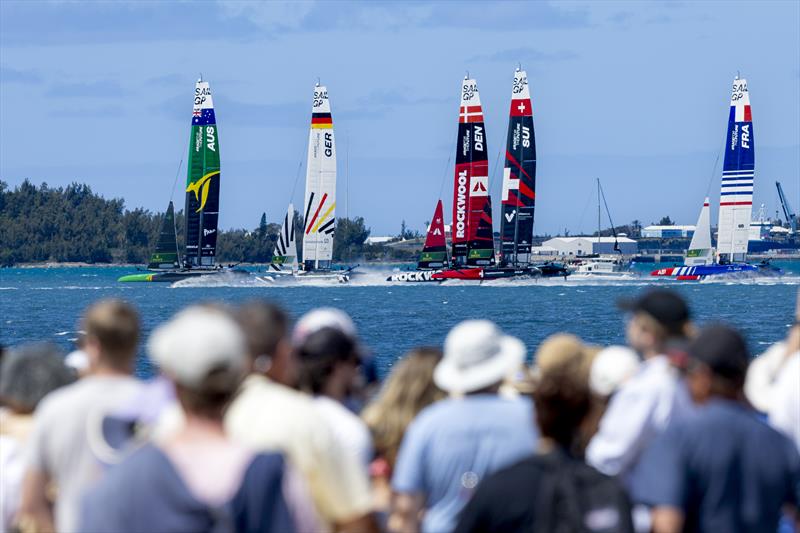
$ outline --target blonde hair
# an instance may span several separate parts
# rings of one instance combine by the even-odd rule
[[[385,382],[377,398],[364,409],[362,417],[372,433],[376,450],[393,468],[398,450],[407,427],[418,413],[425,407],[447,395],[433,383],[433,371],[442,357],[441,351],[434,348],[417,348],[407,353],[394,369]]]

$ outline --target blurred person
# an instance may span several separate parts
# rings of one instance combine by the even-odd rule
[[[454,327],[446,337],[443,357],[434,370],[434,383],[452,396],[434,403],[422,410],[409,426],[402,441],[392,479],[393,498],[388,527],[391,531],[417,531],[436,532],[453,530],[457,516],[483,478],[531,453],[536,448],[537,432],[533,422],[533,405],[528,397],[506,398],[498,394],[501,384],[523,364],[526,348],[520,340],[503,334],[495,324],[486,320],[467,320]]]
[[[98,457],[98,450],[92,446],[89,427],[108,410],[123,403],[139,391],[142,385],[132,376],[140,330],[138,313],[131,305],[118,300],[104,300],[90,306],[83,317],[82,328],[86,333],[84,349],[90,360],[88,375],[79,381],[55,391],[44,398],[34,413],[34,427],[28,443],[28,467],[23,484],[20,515],[26,526],[33,529],[69,533],[77,530],[80,500],[84,492],[98,481],[107,466]],[[48,494],[51,484],[56,488],[56,498],[53,507]]]
[[[342,531],[374,531],[375,523],[372,515],[368,481],[365,469],[349,455],[329,424],[320,414],[311,397],[291,388],[285,383],[295,383],[298,367],[289,337],[289,322],[284,312],[276,306],[263,301],[254,301],[242,305],[237,312],[237,320],[244,330],[249,354],[249,374],[225,416],[225,426],[231,436],[243,444],[257,450],[283,452],[304,477],[324,528]]]
[[[551,368],[556,368],[567,361],[575,360],[584,363],[578,366],[581,373],[585,373],[588,381],[589,366],[587,363],[585,346],[577,336],[565,333],[556,333],[546,338],[539,346],[535,355],[533,369],[533,374],[535,378],[539,378]]]
[[[591,410],[591,396],[588,384],[582,377],[583,361],[579,358],[565,358],[549,366],[539,379],[533,393],[536,422],[542,433],[536,453],[491,475],[480,484],[474,496],[461,513],[455,532],[561,531],[604,531],[629,532],[633,530],[630,505],[626,494],[616,479],[603,474],[584,463],[581,445],[587,439],[581,434]]]
[[[666,352],[670,343],[687,337],[691,327],[689,310],[683,299],[674,291],[663,289],[652,289],[634,299],[621,301],[619,307],[629,312],[626,334],[629,346],[643,358],[638,371],[621,386],[612,397],[599,423],[599,430],[592,438],[586,450],[587,463],[608,475],[619,476],[627,486],[632,482],[642,453],[657,435],[663,431],[671,421],[691,412],[691,403],[678,369],[672,365]]]
[[[377,510],[386,513],[389,509],[391,493],[390,482],[401,442],[408,426],[422,409],[446,396],[444,392],[436,386],[433,380],[434,369],[443,356],[440,349],[423,347],[412,350],[403,356],[386,379],[376,398],[365,408],[361,415],[370,430],[374,442],[375,456],[370,468],[373,490],[373,502]]]
[[[314,404],[322,416],[331,426],[340,441],[346,449],[363,467],[366,473],[373,454],[372,439],[366,424],[355,414],[345,406],[348,394],[353,388],[355,380],[359,379],[360,354],[354,341],[338,329],[331,327],[324,327],[307,336],[297,350],[301,366],[299,385],[300,389],[314,397]]]
[[[777,529],[783,507],[796,513],[800,493],[800,456],[790,440],[763,422],[744,400],[743,387],[750,357],[744,339],[734,329],[721,325],[705,327],[689,346],[688,384],[693,402],[698,405],[695,416],[679,420],[658,437],[642,459],[641,475],[633,486],[632,496],[637,501],[653,507],[652,523],[654,532],[697,531],[740,531],[774,533]]]
[[[317,529],[313,508],[300,478],[289,468],[280,454],[257,454],[228,439],[223,428],[223,414],[245,374],[247,361],[244,335],[231,317],[222,310],[196,306],[185,309],[153,332],[149,344],[149,352],[166,377],[172,382],[185,419],[179,430],[158,444],[147,444],[110,470],[99,484],[88,493],[84,502],[81,530],[111,532],[170,531],[235,531],[270,532],[310,531]]]
[[[20,504],[19,498],[26,465],[25,458],[25,448],[33,423],[33,412],[41,400],[49,393],[56,389],[69,384],[75,380],[73,372],[64,365],[63,355],[54,345],[42,343],[21,346],[11,351],[0,362],[0,397],[8,408],[0,413],[0,497],[0,532],[11,531],[15,524],[15,517]]]
[[[295,348],[302,346],[306,339],[311,335],[325,328],[330,328],[338,331],[348,338],[354,345],[359,358],[358,372],[352,374],[352,379],[348,380],[342,403],[355,413],[359,413],[369,398],[368,393],[370,379],[374,378],[374,361],[372,357],[360,342],[358,336],[355,324],[347,313],[339,309],[330,307],[322,307],[311,310],[299,319],[292,334],[292,343]],[[367,366],[363,365],[363,361],[367,361]]]

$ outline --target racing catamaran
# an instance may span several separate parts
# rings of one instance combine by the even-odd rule
[[[341,282],[347,282],[354,267],[343,270],[332,269],[332,263],[335,227],[336,189],[336,150],[331,110],[327,88],[317,83],[314,92],[307,158],[302,259],[299,270],[293,274],[298,278],[334,278]]]
[[[298,269],[294,219],[295,213],[294,206],[290,203],[280,231],[271,262],[270,267],[270,274],[294,274]]]
[[[754,151],[754,134],[747,81],[737,76],[733,82],[721,185],[716,262],[711,246],[709,203],[706,199],[683,267],[662,268],[651,272],[652,276],[671,277],[681,280],[699,280],[710,276],[730,274],[738,275],[773,274],[781,272],[767,263],[756,265],[746,263],[752,204],[755,168]]]
[[[233,268],[224,268],[216,263],[216,251],[219,209],[220,169],[219,140],[211,91],[208,83],[201,78],[196,82],[191,127],[185,202],[186,225],[184,257],[179,261],[174,223],[174,209],[171,201],[164,219],[158,245],[145,272],[119,277],[120,282],[171,282],[191,277],[216,274],[224,272],[247,274],[245,270]]]

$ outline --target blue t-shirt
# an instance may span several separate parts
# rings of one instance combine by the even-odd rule
[[[196,500],[166,455],[154,445],[148,444],[108,471],[101,481],[84,497],[79,530],[84,532],[123,533],[137,533],[145,531],[172,532],[222,532],[275,533],[294,532],[295,525],[283,495],[282,484],[285,467],[281,454],[260,454],[255,456],[246,470],[239,489],[230,502],[219,507],[213,507]]]
[[[767,425],[743,405],[733,401],[714,399],[697,410],[696,416],[677,423],[668,428],[645,453],[640,468],[640,475],[632,487],[633,501],[652,506],[668,506],[682,509],[685,514],[684,531],[733,532],[740,531],[774,533],[777,529],[783,503],[797,505],[800,498],[800,457],[791,441]]]
[[[452,530],[456,524],[457,515],[472,496],[478,484],[484,477],[529,455],[534,451],[537,439],[532,402],[527,398],[507,399],[494,394],[477,394],[458,399],[446,399],[429,406],[419,414],[408,428],[399,451],[392,482],[393,490],[402,493],[423,493],[426,497],[426,511],[422,526],[423,531],[436,533]]]

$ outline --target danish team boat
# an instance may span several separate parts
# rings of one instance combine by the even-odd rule
[[[474,79],[465,78],[462,85],[456,158],[454,177],[451,256],[447,258],[447,247],[444,236],[441,199],[439,200],[416,271],[397,274],[389,277],[388,281],[443,281],[448,279],[481,280],[548,275],[566,276],[568,272],[562,266],[551,263],[536,265],[531,263],[536,160],[532,108],[526,73],[518,68],[515,73],[513,85],[503,183],[501,234],[502,242],[499,265],[495,260],[492,217],[485,126],[478,88]],[[436,253],[436,261],[430,261],[431,253]],[[440,231],[441,235],[432,234]]]
[[[651,272],[652,276],[674,278],[680,280],[700,280],[710,276],[725,275],[744,276],[766,274],[771,275],[780,274],[781,270],[764,263],[754,265],[746,262],[751,214],[755,170],[754,149],[754,134],[747,81],[736,76],[733,83],[723,170],[722,172],[716,260],[711,244],[709,201],[706,197],[684,266],[659,269]]]
[[[163,221],[158,244],[145,272],[122,276],[118,282],[171,282],[193,277],[230,273],[248,275],[246,270],[216,265],[216,251],[219,209],[220,169],[219,140],[211,91],[208,83],[201,79],[196,82],[191,128],[185,202],[186,224],[184,258],[179,256],[174,218],[174,207],[171,201]]]

